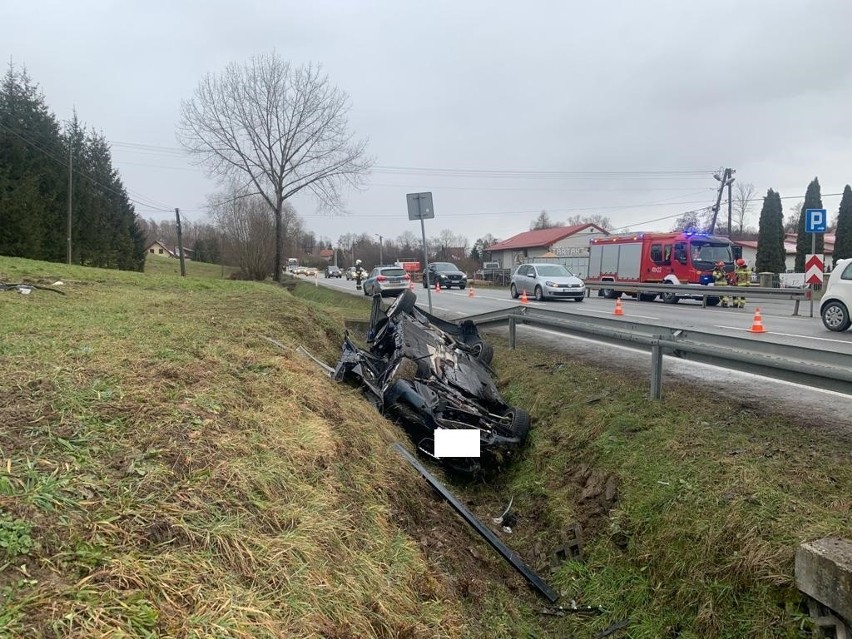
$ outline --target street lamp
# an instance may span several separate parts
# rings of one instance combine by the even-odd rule
[[[384,265],[383,256],[383,236],[378,234],[374,234],[375,236],[379,238],[380,250],[380,265]]]

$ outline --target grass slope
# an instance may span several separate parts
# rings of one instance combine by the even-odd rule
[[[26,296],[7,291],[0,300],[0,424],[0,636],[7,637],[435,637],[473,636],[459,604],[451,601],[441,576],[429,567],[419,546],[395,523],[424,498],[411,474],[387,448],[399,435],[353,392],[332,385],[307,359],[274,347],[261,336],[270,335],[291,347],[302,341],[330,361],[340,353],[341,321],[271,285],[123,273],[0,258],[0,281],[63,282],[67,296],[37,290]]]

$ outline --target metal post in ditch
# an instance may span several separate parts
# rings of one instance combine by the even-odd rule
[[[509,316],[509,338],[510,347],[513,351],[516,346],[516,318],[513,316]]]
[[[657,340],[652,344],[650,398],[653,400],[660,400],[662,389],[662,369],[663,357],[662,348],[658,340],[660,336],[656,336]]]

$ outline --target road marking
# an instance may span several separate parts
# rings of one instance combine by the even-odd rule
[[[813,337],[804,335],[781,333],[767,330],[765,334],[770,334],[778,336],[790,337],[837,343],[847,345],[851,344],[849,341],[827,338]],[[728,330],[745,331],[750,332],[750,329],[738,327],[716,326],[716,328]]]

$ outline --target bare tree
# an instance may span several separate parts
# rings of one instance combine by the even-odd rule
[[[254,57],[242,65],[232,63],[219,75],[207,74],[199,84],[192,98],[182,103],[178,137],[186,149],[195,156],[211,175],[224,179],[239,179],[252,186],[269,208],[274,217],[275,256],[273,278],[279,282],[281,277],[284,228],[282,218],[284,203],[298,192],[308,190],[316,197],[321,207],[330,210],[340,206],[342,187],[358,186],[372,163],[365,153],[366,142],[354,140],[348,128],[349,97],[331,84],[318,65],[294,67],[274,53]]]
[[[672,231],[695,230],[704,230],[708,228],[712,220],[713,214],[712,207],[689,211],[682,214],[675,222]],[[708,232],[714,232],[711,228]]]
[[[553,228],[562,226],[561,222],[553,221],[546,210],[542,210],[540,214],[533,221],[530,226],[530,230],[539,230]]]
[[[751,206],[755,193],[755,188],[753,184],[749,183],[737,182],[735,192],[733,198],[733,203],[734,219],[741,235],[744,230],[744,226],[745,218]]]
[[[208,207],[217,225],[223,234],[224,252],[228,261],[237,264],[244,273],[257,280],[265,279],[273,262],[275,251],[274,231],[276,225],[273,213],[264,198],[257,194],[242,195],[233,190],[210,197]],[[295,212],[287,203],[284,207],[284,216],[295,216]]]
[[[614,227],[614,226],[610,218],[601,214],[585,215],[576,214],[568,218],[566,222],[567,226],[577,226],[587,224],[594,224],[606,231],[611,231]]]

